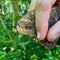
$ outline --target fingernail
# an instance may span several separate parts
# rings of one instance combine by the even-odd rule
[[[55,36],[55,40],[59,40],[58,39],[60,35],[59,34]]]
[[[59,38],[59,36],[55,38],[56,42]]]
[[[41,35],[40,36],[40,32],[37,32],[37,38],[40,39]]]

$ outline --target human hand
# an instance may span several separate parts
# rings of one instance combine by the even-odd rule
[[[59,21],[50,28],[48,32],[48,23],[50,15],[51,9],[54,4],[56,1],[57,0],[45,0],[47,1],[43,0],[35,0],[35,3],[33,0],[32,0],[29,10],[32,11],[30,10],[36,9],[36,23],[37,33],[37,37],[41,39],[39,40],[44,40],[47,35],[47,39],[50,41],[54,41],[59,35],[60,37],[60,30],[59,25],[60,27],[60,21]],[[33,1],[34,2],[34,6],[33,3]],[[32,5],[32,9],[31,7]]]

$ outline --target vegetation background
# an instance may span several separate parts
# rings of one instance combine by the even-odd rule
[[[34,38],[31,38],[28,36],[20,34],[17,32],[16,32],[15,28],[19,19],[26,14],[27,10],[28,9],[30,4],[30,0],[0,0],[0,60],[60,60],[60,45],[59,44],[60,42],[58,42],[58,43],[54,49],[48,50],[43,47],[36,41],[35,40]]]

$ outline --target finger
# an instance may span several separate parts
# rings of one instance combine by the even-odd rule
[[[49,40],[47,41],[53,41],[60,36],[60,21],[59,21],[51,27],[48,33],[47,39]]]
[[[38,39],[43,40],[46,36],[48,29],[48,22],[50,15],[51,7],[50,6],[46,8],[43,8],[41,5],[40,7],[36,7],[36,26],[38,34],[37,33],[37,38],[40,38]]]
[[[55,0],[45,0],[47,1],[43,0],[38,0],[36,3],[36,22],[37,34],[37,38],[40,38],[40,40],[44,40],[46,36],[48,29],[48,22],[50,15],[52,5],[57,1]]]

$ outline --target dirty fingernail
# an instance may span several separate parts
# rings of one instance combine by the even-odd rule
[[[57,40],[58,40],[59,36],[54,39]]]
[[[40,32],[37,32],[37,38],[40,39],[41,35],[40,36]]]
[[[60,34],[59,34],[55,36],[54,40],[58,39],[60,35]]]

